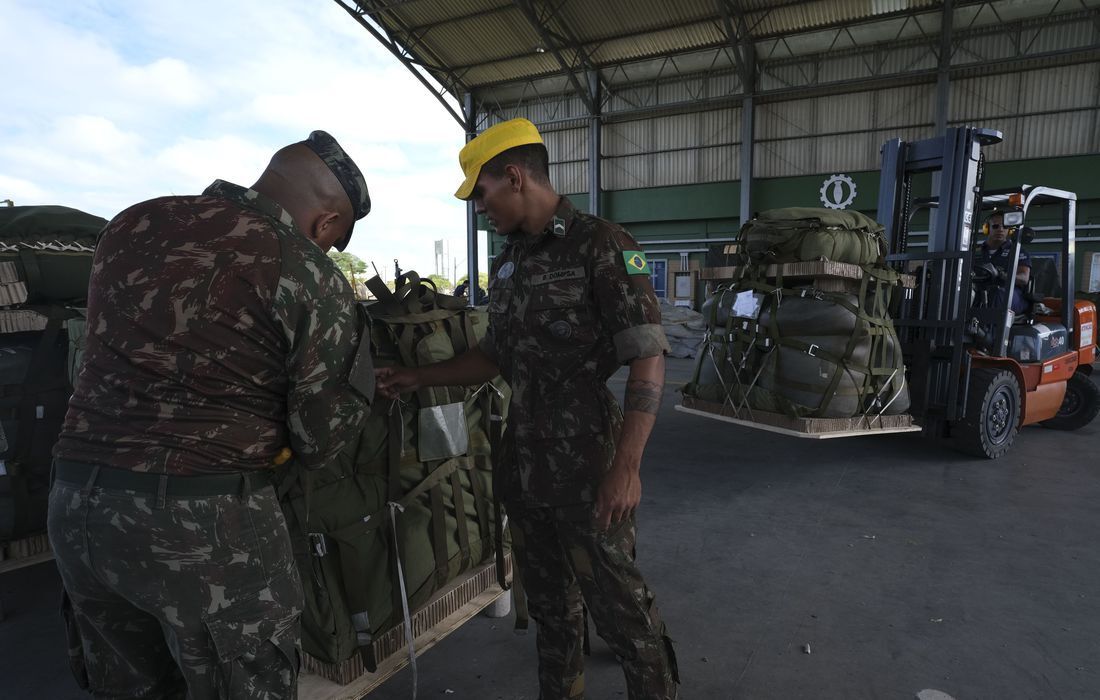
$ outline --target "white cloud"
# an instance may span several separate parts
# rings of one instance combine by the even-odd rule
[[[109,218],[129,204],[155,196],[198,192],[216,177],[250,185],[276,149],[322,127],[337,137],[366,173],[375,207],[352,241],[350,252],[380,261],[400,258],[403,267],[434,271],[433,241],[445,238],[456,251],[465,236],[465,205],[451,196],[460,179],[456,155],[463,142],[463,131],[432,95],[374,39],[333,2],[302,3],[298,0],[196,0],[186,3],[87,0],[60,5],[23,0],[0,0],[0,65],[5,65],[5,107],[0,113],[0,199],[13,198],[19,204],[43,203],[71,205]]]
[[[61,116],[56,119],[49,141],[54,147],[62,149],[69,154],[81,154],[108,155],[119,153],[124,154],[133,154],[142,140],[135,134],[122,131],[115,123],[105,117],[96,115],[81,114]]]
[[[272,154],[270,149],[237,136],[229,135],[211,139],[182,138],[155,154],[154,160],[164,174],[178,183],[178,193],[199,191],[216,179],[223,179],[247,186],[252,184],[266,165]]]
[[[127,66],[121,72],[119,78],[120,83],[127,92],[142,95],[144,99],[179,107],[193,106],[200,104],[206,91],[202,83],[187,64],[175,58],[161,58],[149,64],[141,66]]]
[[[46,195],[42,189],[33,183],[23,179],[0,174],[0,199],[10,199],[14,201],[18,204],[24,201],[43,201]]]

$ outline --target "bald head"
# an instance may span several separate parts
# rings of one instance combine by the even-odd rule
[[[343,238],[356,219],[352,204],[341,183],[321,158],[303,143],[294,143],[276,152],[252,189],[274,200],[290,214],[299,230],[326,251]]]

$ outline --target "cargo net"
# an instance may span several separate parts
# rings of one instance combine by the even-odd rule
[[[885,417],[903,414],[910,408],[900,345],[889,313],[894,290],[911,288],[914,280],[882,265],[875,229],[852,231],[841,225],[828,225],[805,215],[780,226],[748,223],[741,233],[742,259],[729,282],[720,286],[702,306],[708,329],[692,380],[683,391],[699,407],[741,420],[767,422],[762,414],[804,419],[852,419],[849,428],[882,428]],[[814,254],[820,259],[805,261],[799,256]],[[844,261],[824,259],[827,255],[848,259]]]
[[[83,243],[76,241],[63,241],[59,240],[49,241],[35,241],[31,242],[23,241],[6,241],[0,240],[0,253],[17,252],[23,250],[61,252],[93,253],[95,249],[93,245]]]

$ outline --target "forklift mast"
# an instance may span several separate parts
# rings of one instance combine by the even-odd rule
[[[947,423],[964,417],[971,360],[966,349],[971,299],[972,232],[979,219],[983,173],[982,147],[1002,141],[1000,131],[968,127],[946,129],[944,136],[916,141],[889,140],[882,148],[882,165],[877,218],[884,225],[888,243],[887,263],[903,272],[918,271],[919,277],[915,292],[900,302],[894,320],[909,373],[912,413],[922,421],[927,433],[942,434]],[[926,249],[910,248],[910,223],[915,207],[930,207],[930,223]],[[995,328],[994,347],[1006,348],[1010,316],[1005,314]],[[931,196],[914,198],[914,180],[925,181],[931,176]]]

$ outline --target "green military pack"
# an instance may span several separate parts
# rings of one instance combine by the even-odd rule
[[[741,251],[751,263],[759,264],[825,260],[863,265],[879,263],[886,252],[882,226],[864,214],[854,211],[794,207],[765,211],[742,226],[739,238]]]
[[[750,418],[753,409],[800,418],[839,418],[902,414],[910,408],[901,349],[890,315],[891,297],[901,278],[897,272],[881,265],[881,227],[859,212],[792,208],[766,212],[743,227],[740,240],[746,259],[733,283],[719,288],[702,306],[708,329],[692,380],[684,389],[685,395],[728,406]]]
[[[59,206],[20,206],[0,208],[0,267],[6,262],[13,264],[20,283],[24,284],[24,296],[6,301],[0,296],[0,303],[78,303],[86,299],[91,269],[91,259],[98,234],[107,223],[105,219],[71,208]],[[0,284],[7,282],[4,274],[0,271]]]
[[[401,401],[390,402],[377,396],[362,434],[331,464],[310,474],[290,465],[282,473],[281,500],[293,539],[307,597],[303,619],[303,649],[314,658],[337,664],[359,652],[368,668],[375,668],[370,644],[457,576],[495,558],[503,566],[503,539],[492,487],[491,445],[501,426],[507,390],[499,379],[478,388],[440,387],[423,389]],[[488,321],[484,313],[466,307],[466,300],[438,293],[431,284],[410,273],[399,280],[392,294],[377,277],[367,285],[379,299],[366,305],[374,364],[418,366],[454,357],[475,344],[484,334]]]
[[[96,236],[107,221],[90,214],[61,206],[0,207],[0,449],[0,541],[22,538],[44,531],[52,449],[57,439],[67,408],[84,337],[82,306],[85,302]]]

